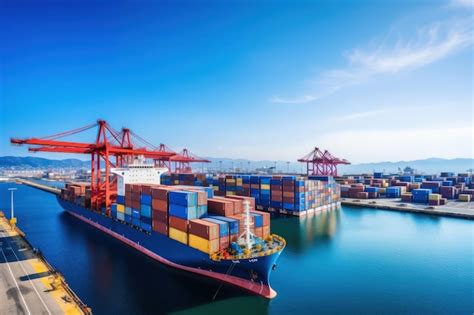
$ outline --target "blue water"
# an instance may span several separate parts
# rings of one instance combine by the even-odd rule
[[[349,207],[307,218],[283,217],[272,218],[272,231],[287,238],[287,247],[278,261],[278,266],[272,277],[272,285],[279,295],[271,301],[245,293],[232,287],[223,286],[214,302],[212,298],[220,285],[216,282],[165,267],[130,248],[62,212],[53,195],[22,185],[0,183],[0,209],[9,210],[9,187],[17,186],[15,205],[19,225],[33,245],[41,249],[50,263],[62,272],[73,289],[97,314],[158,314],[162,313],[205,314],[239,313],[244,314],[264,313],[275,314],[402,314],[472,314],[474,290],[474,221]]]

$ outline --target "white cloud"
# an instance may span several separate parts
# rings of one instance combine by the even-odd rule
[[[415,69],[431,64],[467,47],[471,46],[473,42],[473,18],[465,20],[459,20],[434,24],[417,30],[414,37],[408,39],[399,39],[390,41],[388,35],[382,42],[368,49],[355,49],[346,56],[348,63],[346,67],[339,69],[331,69],[324,72],[314,82],[314,93],[292,99],[273,97],[270,101],[276,103],[298,104],[311,102],[350,86],[361,84],[379,75],[387,75]],[[389,41],[392,45],[386,45]]]
[[[291,104],[301,104],[310,102],[315,100],[316,99],[315,96],[309,95],[305,95],[303,96],[298,98],[292,99],[285,99],[278,97],[275,96],[270,99],[270,102],[274,103]]]

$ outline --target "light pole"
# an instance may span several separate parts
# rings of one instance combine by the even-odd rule
[[[11,216],[10,220],[12,227],[16,222],[16,220],[14,216],[14,191],[18,190],[16,189],[18,188],[8,188],[8,189],[11,193]]]

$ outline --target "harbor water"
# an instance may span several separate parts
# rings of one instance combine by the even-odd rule
[[[349,207],[304,218],[288,217],[272,217],[272,231],[286,238],[287,246],[271,279],[272,286],[279,294],[274,300],[267,300],[226,285],[220,288],[220,283],[164,266],[65,213],[57,203],[54,195],[23,185],[0,183],[0,207],[9,217],[10,201],[8,188],[15,187],[15,210],[19,226],[33,245],[41,250],[49,262],[63,274],[71,287],[96,314],[157,314],[168,313],[191,314],[266,314],[317,314],[407,314],[472,314],[474,289],[474,222],[469,220]]]

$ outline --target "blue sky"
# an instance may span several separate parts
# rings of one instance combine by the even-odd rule
[[[9,146],[8,137],[45,136],[89,124],[99,118],[105,119],[118,129],[125,125],[153,143],[165,143],[176,150],[187,147],[200,156],[279,160],[296,160],[317,145],[356,163],[436,157],[452,158],[473,156],[473,8],[471,0],[451,1],[264,1],[235,1],[230,4],[224,2],[182,1],[171,3],[152,1],[117,2],[113,1],[3,1],[0,6],[1,45],[0,92],[0,155],[27,155],[27,149]],[[76,139],[92,141],[92,133]]]

